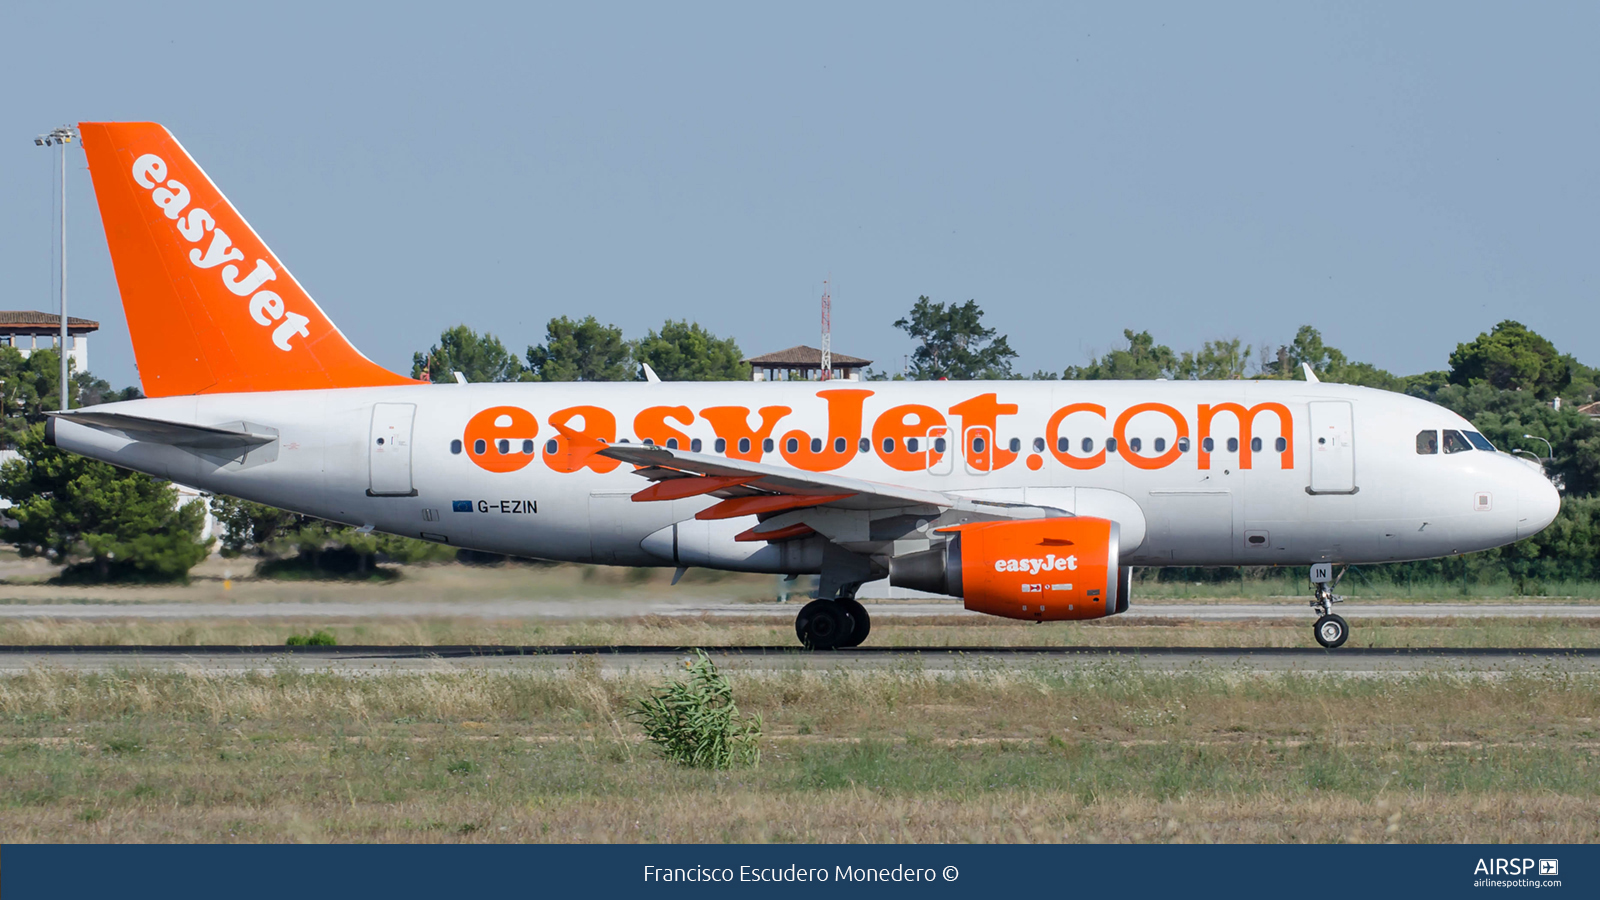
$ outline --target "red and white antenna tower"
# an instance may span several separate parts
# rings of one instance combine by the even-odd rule
[[[821,367],[819,380],[825,381],[830,379],[831,373],[831,301],[829,282],[824,280],[824,289],[821,300]]]

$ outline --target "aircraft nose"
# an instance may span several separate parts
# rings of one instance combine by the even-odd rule
[[[1529,471],[1522,477],[1518,492],[1518,514],[1517,535],[1519,539],[1534,535],[1548,527],[1558,514],[1560,507],[1560,493],[1542,472]]]

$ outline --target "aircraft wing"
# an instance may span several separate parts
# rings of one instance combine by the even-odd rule
[[[226,427],[198,425],[112,412],[98,412],[90,410],[48,412],[48,416],[105,431],[117,432],[135,440],[201,449],[241,449],[277,441],[277,435]]]
[[[958,505],[956,497],[942,492],[882,483],[825,473],[818,473],[657,446],[608,444],[594,453],[640,467],[636,473],[657,483],[634,495],[637,501],[677,499],[704,494],[722,497],[724,501],[700,513],[699,518],[721,518],[813,506],[866,510],[922,506],[946,508]]]

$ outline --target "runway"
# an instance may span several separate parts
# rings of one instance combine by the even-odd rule
[[[1001,670],[1063,669],[1099,665],[1127,665],[1162,671],[1206,670],[1394,675],[1424,672],[1491,674],[1532,669],[1555,669],[1565,672],[1600,672],[1600,648],[1545,650],[1502,648],[1342,648],[1333,652],[1317,648],[1084,647],[1024,648],[950,647],[865,647],[842,651],[812,652],[795,647],[713,647],[704,649],[727,671],[766,674],[800,671],[897,671],[974,676]],[[41,667],[90,672],[137,671],[174,671],[213,675],[234,675],[282,671],[321,672],[351,676],[469,670],[500,672],[550,671],[570,668],[577,658],[595,658],[603,674],[656,673],[680,669],[691,649],[654,646],[457,646],[305,647],[255,646],[72,646],[0,647],[0,675],[16,675]]]
[[[399,600],[300,602],[136,602],[0,603],[0,619],[47,618],[82,621],[126,619],[340,619],[387,618],[586,619],[651,616],[684,617],[792,619],[804,603],[738,603],[689,599],[666,601],[597,598],[592,600],[501,600],[419,601]],[[1402,618],[1600,618],[1600,603],[1440,603],[1346,602],[1335,608],[1345,619]],[[1207,620],[1312,620],[1307,602],[1209,604],[1179,601],[1135,605],[1122,617]],[[965,610],[958,601],[865,603],[874,620],[885,618],[962,617],[983,618],[981,614]]]

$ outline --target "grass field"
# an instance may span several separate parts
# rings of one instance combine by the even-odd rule
[[[767,722],[760,766],[712,774],[659,759],[626,715],[659,676],[601,677],[592,659],[568,667],[364,674],[357,677],[283,669],[269,675],[131,671],[104,675],[44,668],[0,678],[0,830],[12,841],[1600,841],[1600,676],[1551,669],[1353,677],[1214,670],[1159,673],[1136,664],[1063,661],[1020,669],[978,663],[957,674],[924,672],[914,660],[889,671],[792,671],[734,674],[736,699]],[[331,630],[341,644],[788,645],[794,642],[791,620],[753,607],[748,615],[625,615],[602,619],[494,617],[470,614],[490,601],[649,600],[672,590],[723,603],[771,601],[776,579],[696,576],[670,589],[662,572],[647,577],[583,566],[410,569],[390,583],[276,583],[223,578],[215,560],[188,586],[65,589],[36,582],[0,584],[0,603],[106,607],[97,619],[0,618],[0,644],[282,644],[291,635]],[[1040,625],[953,614],[876,618],[874,646],[1308,646],[1310,613],[1302,620],[1186,621],[1137,615],[1140,602],[1267,602],[1267,591],[1170,584],[1137,599],[1133,614],[1092,623]],[[1356,620],[1350,646],[1600,647],[1600,620],[1424,617]],[[116,616],[117,606],[183,603],[305,605],[308,614],[171,620]],[[326,602],[462,604],[460,613],[311,616]],[[1449,593],[1382,598],[1424,607]]]
[[[735,602],[762,602],[774,600],[781,588],[778,577],[691,569],[678,586],[669,585],[672,569],[634,569],[587,565],[512,563],[493,566],[430,564],[386,568],[398,573],[398,578],[374,581],[277,581],[252,577],[253,561],[210,558],[194,569],[187,584],[147,585],[56,585],[48,582],[58,570],[42,559],[19,560],[14,553],[0,548],[0,603],[62,603],[121,604],[187,602],[290,602],[313,603],[346,600],[428,600],[440,602],[535,599],[546,600],[686,596]],[[1368,583],[1358,570],[1341,583],[1339,592],[1361,601],[1416,603],[1528,599],[1546,603],[1600,600],[1600,582],[1551,582],[1532,585],[1522,594],[1511,581],[1461,584],[1457,581],[1404,584]],[[1214,583],[1160,582],[1143,576],[1133,584],[1134,603],[1191,602],[1304,602],[1309,596],[1309,586],[1277,570],[1252,571],[1244,580]],[[813,587],[809,575],[789,587],[796,597]]]
[[[13,841],[1351,841],[1593,842],[1600,839],[1600,697],[1594,677],[1543,671],[1491,679],[1437,675],[1373,679],[1216,673],[1162,674],[1112,664],[1015,670],[992,668],[936,677],[911,664],[890,672],[734,675],[736,699],[768,723],[759,768],[717,773],[682,769],[658,759],[626,717],[627,703],[650,684],[640,677],[601,679],[591,663],[556,672],[381,675],[356,678],[291,673],[230,677],[154,673],[93,675],[42,670],[0,681],[0,828]]]

